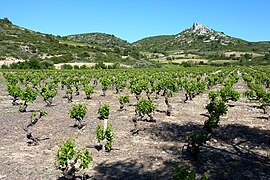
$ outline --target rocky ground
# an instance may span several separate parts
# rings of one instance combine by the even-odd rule
[[[163,111],[167,109],[162,96],[155,101],[158,105],[155,115],[156,123],[140,122],[139,125],[142,130],[134,137],[130,131],[134,128],[131,119],[134,115],[135,106],[127,106],[125,111],[119,111],[118,95],[112,91],[108,92],[106,97],[101,96],[101,91],[95,90],[92,100],[86,100],[83,92],[78,96],[74,96],[74,103],[68,103],[64,97],[64,91],[60,91],[53,101],[54,107],[46,107],[41,97],[29,105],[27,113],[20,113],[17,106],[12,106],[10,98],[7,93],[4,78],[0,76],[0,179],[56,179],[61,176],[61,172],[55,169],[54,162],[56,152],[63,139],[74,137],[78,148],[97,146],[96,128],[100,121],[97,114],[99,101],[104,102],[110,102],[110,120],[114,129],[115,137],[112,152],[106,153],[93,148],[88,148],[94,158],[89,169],[77,174],[87,173],[91,179],[172,179],[175,165],[186,165],[195,169],[199,178],[206,171],[209,175],[209,179],[270,179],[269,145],[270,137],[270,123],[262,110],[256,107],[257,103],[251,103],[242,96],[238,102],[231,103],[227,115],[223,116],[219,127],[215,132],[213,138],[202,147],[199,159],[195,161],[191,160],[182,150],[185,136],[193,131],[201,128],[206,118],[207,111],[205,107],[208,102],[207,92],[196,97],[191,101],[184,103],[184,94],[180,93],[174,94],[170,101],[173,107],[172,115],[168,118]],[[26,121],[30,119],[31,110],[45,109],[49,114],[42,118],[32,129],[34,135],[42,137],[49,137],[49,139],[40,142],[38,146],[28,146],[25,132],[22,127]],[[73,127],[74,121],[69,117],[68,113],[72,105],[77,102],[85,102],[88,109],[85,119],[86,126],[80,130]],[[245,84],[241,81],[235,85],[235,89],[242,93],[246,88]],[[131,97],[131,105],[136,102],[135,97]]]

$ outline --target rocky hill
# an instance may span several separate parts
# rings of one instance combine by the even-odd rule
[[[184,50],[189,51],[196,51],[200,52],[205,51],[218,51],[222,50],[235,51],[249,51],[262,52],[269,51],[270,46],[269,42],[262,43],[250,42],[240,39],[228,36],[222,32],[216,31],[205,26],[200,23],[194,23],[192,27],[185,30],[178,34],[174,35],[161,36],[157,36],[145,38],[134,43],[134,45],[142,50],[151,52],[158,51]]]
[[[171,59],[185,59],[189,58],[207,61],[210,59],[228,59],[239,60],[241,55],[247,53],[248,59],[254,55],[262,57],[270,51],[270,42],[250,42],[229,36],[221,32],[216,31],[205,26],[199,23],[194,23],[193,26],[176,35],[168,35],[149,37],[140,40],[132,44],[113,35],[102,33],[93,33],[79,34],[62,37],[33,31],[28,29],[17,26],[6,18],[0,20],[0,63],[14,62],[35,59],[41,61],[48,61],[55,64],[59,63],[76,62],[82,62],[93,63],[100,62],[117,63],[129,65],[139,64],[139,66],[153,64],[157,62],[166,62]]]

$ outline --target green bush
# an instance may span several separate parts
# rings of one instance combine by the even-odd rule
[[[87,107],[84,105],[80,103],[78,104],[73,105],[71,110],[69,112],[70,117],[76,120],[78,124],[74,124],[77,125],[79,129],[83,127],[82,123],[81,122],[85,116],[87,111]]]
[[[61,69],[69,69],[69,70],[73,69],[73,66],[68,64],[63,64],[61,67]]]
[[[57,169],[61,170],[64,177],[64,178],[69,179],[75,179],[75,173],[80,170],[82,169],[86,169],[89,167],[89,163],[93,160],[91,155],[89,151],[85,148],[81,150],[77,150],[75,149],[76,145],[74,140],[73,139],[69,139],[61,145],[57,152],[55,160],[55,165]]]
[[[124,104],[127,103],[131,102],[129,100],[129,96],[127,95],[124,96],[121,96],[119,97],[120,109],[123,109],[124,108]]]
[[[0,67],[3,69],[9,69],[9,66],[5,64],[4,64]]]
[[[93,93],[93,88],[90,86],[86,86],[84,89],[87,99],[91,99],[91,97]]]
[[[108,119],[109,115],[109,111],[110,107],[109,103],[105,103],[102,105],[101,106],[98,111],[98,112],[100,119],[105,120],[103,119]]]
[[[99,143],[105,139],[106,139],[106,143],[104,147],[105,149],[105,151],[111,151],[112,149],[112,145],[114,137],[114,135],[111,123],[108,123],[108,125],[105,131],[105,133],[102,127],[102,125],[98,125],[96,131],[98,142]]]
[[[175,173],[173,179],[176,180],[195,180],[196,176],[196,174],[195,170],[190,170],[188,167],[184,166],[176,166],[175,169]]]
[[[152,100],[144,99],[140,99],[137,104],[136,107],[135,111],[136,113],[137,114],[142,117],[145,115],[149,115],[154,112],[155,108],[156,110],[156,105],[154,104]]]

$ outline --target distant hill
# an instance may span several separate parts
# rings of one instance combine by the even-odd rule
[[[134,65],[134,67],[143,67],[160,65],[157,62],[165,63],[172,61],[179,63],[190,60],[207,62],[209,60],[240,60],[244,56],[248,61],[252,58],[259,62],[262,60],[268,60],[264,56],[268,57],[270,50],[270,42],[250,42],[237,38],[231,37],[221,32],[209,28],[199,23],[194,23],[193,26],[175,35],[167,35],[148,37],[140,40],[134,43],[130,43],[113,35],[102,33],[90,33],[70,35],[62,37],[33,31],[28,29],[17,26],[6,18],[0,20],[0,65],[3,62],[13,62],[34,59],[41,61],[49,61],[55,63],[62,63],[83,62],[94,63],[98,62],[117,63],[129,65]]]
[[[206,51],[218,51],[222,50],[231,51],[245,51],[262,52],[266,52],[270,50],[270,42],[250,42],[237,38],[231,37],[221,32],[216,31],[205,26],[199,23],[194,23],[192,27],[185,30],[178,34],[174,35],[170,35],[149,37],[140,40],[134,43],[134,45],[144,51],[148,51],[152,52],[157,51],[161,52],[164,51],[180,50],[201,52]]]
[[[125,41],[110,35],[99,33],[95,33],[90,35],[76,35],[67,37],[63,37],[46,34],[33,31],[15,25],[5,17],[4,19],[0,19],[0,60],[10,61],[35,59],[44,60],[49,60],[55,63],[72,62],[116,62],[128,64],[133,64],[143,56],[138,51],[134,50],[130,44]]]
[[[115,47],[122,48],[127,47],[131,47],[132,45],[126,41],[114,36],[114,35],[102,33],[86,33],[84,34],[78,34],[66,36],[63,38],[66,38],[68,40],[74,41],[76,42],[83,43],[91,45],[98,45],[106,47],[110,47],[114,48]]]
[[[119,54],[125,58],[130,57],[128,58],[139,60],[144,58],[137,48],[128,42],[117,37],[111,34],[101,33],[86,33],[84,34],[78,34],[61,37],[65,40],[71,41],[74,42],[86,44],[89,46],[102,51],[110,50]]]

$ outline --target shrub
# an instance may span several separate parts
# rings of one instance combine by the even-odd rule
[[[3,69],[9,69],[9,66],[5,64],[4,64],[0,67]]]
[[[90,86],[86,86],[84,89],[86,96],[87,99],[91,99],[91,97],[93,93],[93,88]]]
[[[173,179],[176,180],[195,180],[196,176],[196,174],[195,170],[190,170],[188,167],[184,166],[176,166],[175,169],[175,173]]]
[[[98,111],[100,119],[105,120],[103,119],[108,119],[109,115],[109,111],[110,107],[109,103],[105,103],[102,105],[101,106]]]
[[[101,148],[104,148],[105,151],[111,151],[112,149],[112,145],[114,137],[114,135],[111,123],[108,123],[108,125],[104,133],[104,129],[102,129],[102,125],[98,125],[98,126],[96,130],[96,131],[98,142],[99,143],[104,140],[106,139],[106,141],[105,145],[100,145],[104,147]]]
[[[23,106],[20,106],[20,107],[19,111],[22,112],[26,112],[26,109],[28,105],[26,104],[29,102],[30,102],[34,101],[37,97],[37,94],[34,90],[33,92],[31,88],[27,86],[24,90],[21,91],[20,95],[20,99],[24,101]]]
[[[120,96],[119,98],[120,108],[121,111],[124,107],[124,104],[127,103],[131,102],[129,100],[129,96],[127,95],[124,96]]]
[[[77,126],[79,129],[83,127],[82,123],[81,122],[85,116],[87,111],[87,107],[85,105],[81,104],[76,104],[72,106],[72,108],[69,113],[70,117],[76,120],[77,122],[76,121],[75,126]]]
[[[156,108],[156,106],[153,102],[152,100],[144,99],[140,99],[137,104],[136,107],[135,111],[137,115],[142,116],[140,117],[145,117],[143,116],[147,115],[149,116],[151,121],[153,120],[153,118],[152,114]]]
[[[12,104],[14,105],[18,105],[18,103],[16,102],[19,98],[21,94],[21,90],[20,86],[16,85],[9,84],[8,83],[7,88],[9,95],[13,97],[13,101]]]
[[[58,149],[55,161],[55,165],[57,169],[61,170],[64,177],[64,178],[69,179],[75,179],[75,173],[80,170],[83,169],[87,169],[89,165],[89,164],[92,160],[92,157],[89,151],[85,148],[82,150],[77,150],[75,149],[76,145],[74,140],[73,139],[69,139],[61,145],[62,146]]]
[[[197,159],[200,151],[200,146],[201,146],[208,140],[208,136],[207,132],[201,131],[203,132],[194,132],[190,135],[186,137],[185,142],[188,143],[187,146],[187,150],[189,154],[190,154],[193,159]]]
[[[61,69],[71,69],[69,70],[73,69],[73,66],[68,64],[63,64],[61,67]]]

